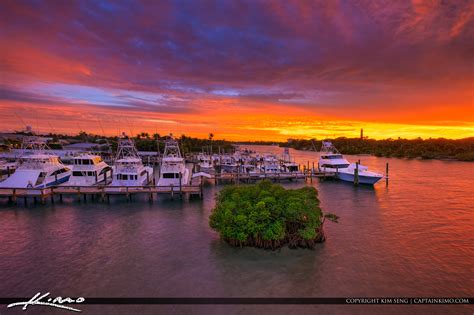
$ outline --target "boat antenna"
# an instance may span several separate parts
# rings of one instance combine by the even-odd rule
[[[53,134],[57,134],[56,133],[55,129],[54,129],[49,121],[48,120],[48,124],[51,129],[51,133]]]
[[[105,138],[106,137],[104,129],[102,123],[100,119],[98,119],[98,122],[102,132],[102,134]]]
[[[26,130],[28,126],[22,118],[18,115],[16,111],[15,110],[14,114],[17,119],[23,124],[23,126],[25,129]]]

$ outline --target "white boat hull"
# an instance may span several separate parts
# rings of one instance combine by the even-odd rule
[[[377,176],[376,176],[359,175],[359,184],[362,184],[373,185],[379,181],[383,177]],[[336,177],[341,180],[354,183],[355,179],[355,178],[354,174],[346,173],[336,173]]]

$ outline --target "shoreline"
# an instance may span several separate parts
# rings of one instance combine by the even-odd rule
[[[354,154],[342,152],[340,153],[345,155],[360,156],[371,156],[381,158],[394,158],[404,160],[433,160],[446,161],[467,162],[474,162],[474,158],[473,160],[468,160],[460,159],[453,157],[439,157],[425,158],[420,156],[414,157],[410,157],[402,156],[404,157],[395,156],[391,156],[379,155],[368,153],[362,153]],[[301,149],[297,149],[292,147],[288,147],[297,151],[308,152],[313,152],[318,153],[317,151],[311,150]]]

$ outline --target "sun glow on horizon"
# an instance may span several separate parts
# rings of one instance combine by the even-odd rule
[[[169,133],[206,137],[211,132],[220,138],[241,141],[283,141],[290,138],[358,137],[361,127],[369,138],[465,138],[474,136],[474,80],[472,46],[473,39],[474,5],[468,1],[460,1],[447,5],[439,1],[390,2],[383,5],[352,1],[333,1],[313,3],[290,0],[282,2],[250,1],[245,6],[222,0],[218,7],[205,2],[167,3],[116,2],[111,7],[102,2],[72,1],[66,5],[56,2],[11,1],[3,4],[0,38],[0,130],[22,129],[26,123],[41,132],[62,132],[72,134],[82,130],[98,134],[116,135],[123,131],[130,133]]]

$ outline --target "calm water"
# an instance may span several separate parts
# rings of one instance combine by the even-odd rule
[[[359,159],[371,169],[384,172],[386,162],[390,162],[390,181],[388,186],[381,182],[373,188],[359,187],[337,181],[312,182],[319,192],[323,210],[341,216],[340,224],[326,224],[327,241],[313,250],[296,250],[266,251],[247,248],[234,250],[218,239],[218,235],[208,227],[208,217],[214,205],[214,196],[217,191],[213,185],[206,187],[204,200],[179,201],[162,198],[150,205],[145,198],[128,203],[122,198],[113,199],[110,204],[89,201],[79,203],[71,199],[52,205],[25,207],[21,205],[11,206],[4,200],[0,200],[0,296],[31,296],[38,291],[65,296],[110,297],[325,297],[368,296],[433,296],[474,297],[474,163],[391,159],[364,156],[346,156],[353,161]],[[472,314],[474,309],[466,306],[251,306],[83,306],[84,313],[112,312],[116,313],[191,312],[202,313],[217,312],[309,312],[319,311],[333,313],[459,313]],[[290,151],[300,162],[317,161],[317,153]],[[0,314],[21,313],[1,306]],[[258,147],[259,150],[281,152],[278,147]],[[302,181],[285,186],[298,187],[304,185]],[[40,307],[34,313],[51,311]]]

